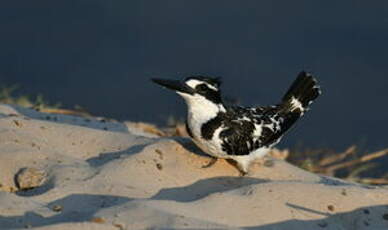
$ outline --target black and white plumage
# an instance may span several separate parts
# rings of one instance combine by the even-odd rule
[[[189,77],[182,81],[158,79],[152,79],[154,82],[167,88],[175,91],[185,99],[188,107],[188,111],[186,127],[191,138],[202,150],[213,157],[231,159],[235,160],[242,171],[246,174],[251,162],[266,155],[273,146],[279,142],[287,130],[307,111],[309,106],[321,93],[316,81],[311,74],[305,72],[301,72],[284,96],[279,104],[272,106],[246,108],[240,107],[226,107],[221,99],[220,86],[221,83],[219,79],[210,77],[196,76]]]

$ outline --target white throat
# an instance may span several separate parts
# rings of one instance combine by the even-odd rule
[[[202,125],[211,119],[217,116],[218,112],[226,112],[225,107],[221,104],[216,104],[208,100],[204,97],[200,95],[196,94],[194,95],[190,95],[182,93],[177,93],[184,98],[188,107],[188,116],[187,118],[188,124],[194,135],[195,136],[200,137],[200,129]]]

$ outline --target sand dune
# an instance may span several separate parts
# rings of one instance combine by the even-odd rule
[[[211,160],[198,150],[187,138],[161,138],[144,132],[129,123],[124,124],[97,119],[39,113],[35,111],[14,106],[0,104],[0,229],[23,229],[28,228],[44,230],[83,229],[261,229],[388,229],[388,188],[364,186],[307,172],[280,160],[275,160],[271,167],[255,164],[248,176],[240,177],[236,168],[221,159],[211,168],[201,168]]]

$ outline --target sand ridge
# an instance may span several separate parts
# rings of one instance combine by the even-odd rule
[[[280,160],[274,160],[272,167],[255,164],[247,176],[241,177],[235,167],[220,159],[212,168],[201,168],[211,160],[197,148],[187,138],[163,138],[143,132],[129,123],[122,123],[92,118],[84,118],[65,115],[46,114],[15,106],[0,104],[0,229],[137,229],[388,229],[388,187],[365,186],[307,172]],[[44,180],[33,189],[23,190],[17,182],[17,175],[25,168],[32,168],[44,173]]]

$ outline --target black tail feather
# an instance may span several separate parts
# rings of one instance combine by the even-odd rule
[[[319,86],[317,85],[317,81],[313,78],[311,74],[305,72],[301,72],[298,76],[282,99],[282,101],[278,108],[278,112],[283,119],[281,126],[281,130],[263,141],[264,145],[269,145],[274,143],[274,140],[279,140],[295,123],[304,113],[308,108],[308,107],[321,93]]]
[[[303,71],[298,76],[282,99],[282,104],[283,109],[288,110],[288,112],[295,110],[302,113],[306,110],[308,110],[308,106],[321,94],[320,88],[317,84],[316,79],[310,74]],[[298,106],[300,102],[301,107]]]

